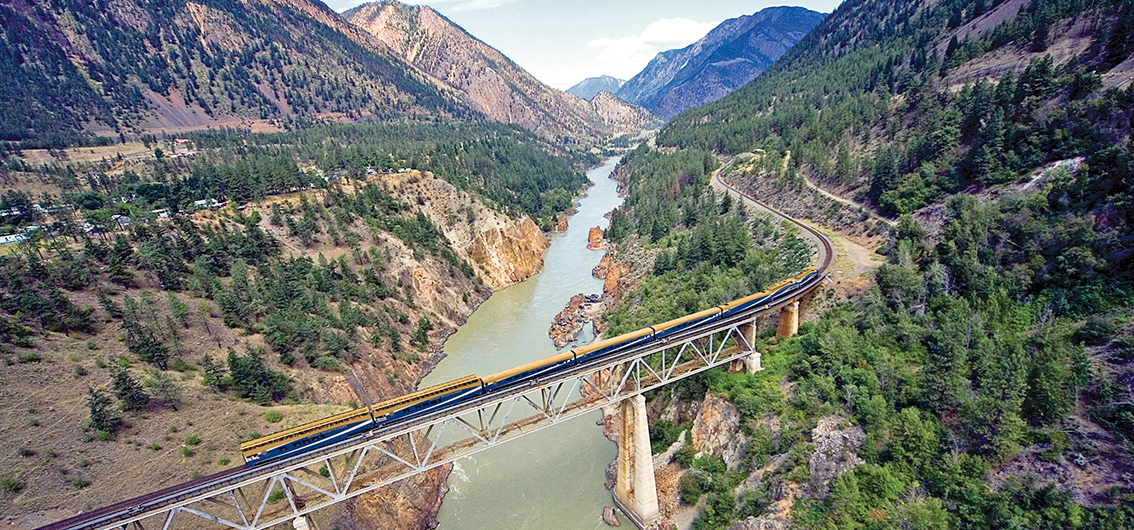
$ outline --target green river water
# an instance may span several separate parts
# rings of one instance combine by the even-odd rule
[[[617,447],[605,438],[596,423],[601,417],[597,412],[537,432],[458,461],[448,481],[450,490],[444,499],[439,515],[440,530],[591,530],[604,527],[601,517],[602,506],[612,505],[610,492],[604,488],[605,468],[616,456]],[[572,295],[601,293],[603,282],[590,274],[604,253],[586,249],[589,227],[609,225],[604,215],[621,204],[614,181],[608,178],[618,160],[611,159],[586,174],[595,183],[581,200],[565,234],[553,234],[542,271],[526,281],[493,294],[444,345],[445,357],[420,384],[420,388],[473,373],[487,374],[548,356],[556,352],[548,333],[553,317],[562,310]],[[579,339],[583,345],[594,338],[588,325]]]

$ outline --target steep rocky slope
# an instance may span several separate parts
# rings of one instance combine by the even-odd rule
[[[644,70],[626,82],[615,94],[622,99],[642,106],[667,119],[686,109],[714,101],[749,82],[766,69],[824,18],[824,14],[799,7],[771,7],[751,15],[726,20],[697,42],[684,48],[659,53]]]
[[[588,100],[592,99],[601,92],[615,93],[626,81],[607,75],[596,77],[588,78],[567,89],[566,92],[570,93],[584,99]]]
[[[463,92],[474,107],[492,119],[522,126],[544,137],[586,141],[611,134],[636,131],[653,120],[648,112],[613,98],[590,103],[573,95],[547,87],[498,51],[477,39],[428,6],[410,6],[392,1],[366,4],[345,12],[345,17],[386,44],[397,54],[446,85]]]
[[[400,292],[358,307],[368,313],[402,315],[388,323],[397,331],[382,331],[382,325],[357,327],[356,357],[339,371],[312,367],[299,356],[292,365],[283,364],[274,349],[267,349],[266,363],[290,376],[296,403],[285,401],[268,409],[206,386],[200,376],[206,354],[224,363],[230,346],[239,354],[270,345],[261,329],[229,329],[217,303],[192,292],[166,292],[150,270],[131,270],[136,287],[101,282],[112,301],[122,306],[126,296],[141,300],[154,327],[168,322],[176,331],[176,358],[170,372],[182,395],[179,406],[156,398],[140,411],[121,413],[126,422],[113,441],[93,441],[87,432],[87,387],[111,389],[109,367],[124,365],[139,380],[160,373],[148,368],[124,345],[125,327],[103,310],[94,314],[103,322],[92,334],[44,332],[33,337],[27,346],[0,345],[0,355],[7,367],[0,376],[0,398],[5,404],[0,429],[0,476],[20,484],[13,492],[4,492],[0,512],[16,528],[31,528],[241,463],[238,444],[257,433],[268,433],[333,414],[355,404],[380,401],[412,390],[439,358],[441,344],[493,290],[521,281],[540,269],[548,241],[529,218],[510,219],[428,172],[409,171],[392,175],[371,176],[366,184],[383,186],[397,200],[424,214],[440,229],[458,257],[473,265],[474,277],[467,277],[439,255],[421,252],[390,232],[376,231],[360,220],[341,228],[340,236],[321,235],[306,245],[285,226],[271,222],[274,210],[292,211],[300,202],[331,205],[327,192],[313,191],[271,196],[241,209],[196,212],[190,221],[200,226],[231,227],[237,215],[259,216],[257,226],[280,243],[281,259],[306,258],[316,263],[346,263],[352,251],[345,240],[352,239],[359,245],[350,266],[363,275],[357,256],[381,256],[380,281]],[[438,510],[446,471],[434,470],[321,515],[320,523],[347,528],[427,528]],[[421,318],[434,323],[423,345],[404,344]],[[76,305],[101,307],[91,289],[67,292]],[[190,309],[185,325],[172,326],[176,315],[166,296],[176,297]],[[344,196],[354,196],[361,182],[348,180],[339,187]],[[343,314],[349,304],[333,303],[327,312]],[[283,415],[274,423],[264,413],[270,409]],[[259,282],[257,270],[248,271],[249,280]],[[57,258],[55,251],[43,251],[45,259]]]
[[[96,4],[80,1],[24,0],[0,4],[0,35],[5,43],[0,52],[0,101],[0,140],[75,138],[81,132],[115,135],[119,133],[197,129],[215,125],[274,128],[274,120],[292,117],[380,118],[407,113],[477,116],[460,99],[389,51],[387,47],[349,23],[321,3],[304,0],[220,0],[162,3],[121,0]]]

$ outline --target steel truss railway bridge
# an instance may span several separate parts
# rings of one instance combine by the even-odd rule
[[[312,513],[508,441],[603,408],[622,412],[615,503],[637,525],[644,528],[659,514],[643,393],[726,363],[734,370],[759,371],[761,354],[754,348],[758,320],[779,313],[777,335],[783,337],[796,334],[800,304],[821,284],[832,258],[831,243],[820,232],[797,223],[818,246],[819,276],[783,298],[723,319],[694,326],[659,340],[642,343],[515,387],[508,387],[430,414],[379,428],[365,436],[278,463],[249,468],[241,466],[48,525],[40,530],[168,530],[172,528],[231,528],[239,530],[258,530],[291,524],[298,530],[308,528]]]

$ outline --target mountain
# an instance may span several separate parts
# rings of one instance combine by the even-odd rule
[[[383,42],[398,55],[427,73],[443,84],[463,93],[472,106],[493,120],[520,125],[546,138],[595,139],[612,134],[637,130],[654,119],[648,112],[612,98],[598,103],[590,102],[543,84],[501,53],[473,36],[428,6],[409,6],[393,0],[362,5],[342,13],[345,18]]]
[[[603,76],[587,78],[565,91],[583,99],[592,100],[595,96],[601,92],[615,93],[626,81],[607,75],[601,75]]]
[[[623,100],[640,105],[668,120],[684,110],[716,100],[749,82],[766,69],[821,21],[826,15],[800,7],[771,7],[754,14],[724,21],[700,40],[684,48],[659,53],[644,70],[626,82],[615,94]]]
[[[84,133],[111,135],[125,132],[185,130],[217,125],[271,128],[270,120],[329,117],[357,119],[410,114],[476,116],[457,93],[449,91],[392,53],[387,46],[347,22],[321,2],[302,0],[210,0],[198,2],[149,2],[133,0],[94,3],[81,0],[28,0],[0,3],[0,29],[5,45],[0,48],[0,128],[0,140],[15,140],[76,137]]]

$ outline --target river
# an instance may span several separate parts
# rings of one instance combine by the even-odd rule
[[[610,493],[604,486],[606,466],[616,457],[617,449],[595,424],[602,416],[597,412],[525,436],[457,462],[448,482],[451,491],[445,496],[438,518],[440,530],[593,530],[605,526],[601,519],[602,506],[612,505]],[[565,233],[551,235],[542,271],[526,281],[494,293],[444,345],[446,356],[420,384],[421,388],[473,373],[485,375],[548,356],[556,352],[548,333],[553,318],[574,294],[602,293],[603,281],[593,278],[590,270],[599,263],[603,253],[586,249],[589,229],[597,225],[605,229],[609,221],[603,216],[621,204],[616,182],[608,177],[619,160],[614,157],[586,174],[594,184],[580,201]],[[588,325],[580,339],[584,344],[593,338]]]

